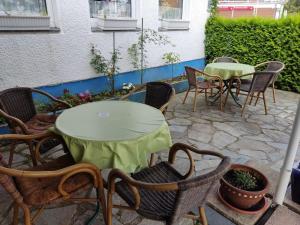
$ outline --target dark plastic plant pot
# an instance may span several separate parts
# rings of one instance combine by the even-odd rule
[[[228,203],[239,209],[246,210],[255,207],[264,197],[267,193],[269,189],[269,182],[267,178],[259,171],[251,167],[244,165],[238,164],[234,164],[231,166],[231,170],[249,171],[249,172],[262,181],[263,187],[261,190],[257,191],[248,191],[240,189],[232,185],[223,178],[220,181],[221,184],[220,189],[220,193],[222,196],[226,196],[226,201],[227,199]]]
[[[300,204],[300,162],[296,162],[298,163],[295,163],[292,171],[291,178],[291,190],[292,200],[297,203]]]

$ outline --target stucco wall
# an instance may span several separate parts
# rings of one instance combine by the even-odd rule
[[[32,87],[59,83],[76,80],[86,79],[98,76],[89,64],[91,43],[96,44],[101,51],[105,54],[111,53],[112,41],[112,32],[92,32],[88,0],[56,0],[56,13],[58,16],[55,21],[59,24],[60,33],[36,32],[13,32],[15,33],[3,32],[0,33],[0,90],[16,86],[28,86]],[[182,61],[204,58],[204,28],[207,16],[207,1],[190,0],[190,31],[171,31],[165,32],[176,46],[173,48],[169,46],[150,48],[148,54],[149,66],[152,67],[163,65],[162,56],[165,52],[173,51],[179,53]],[[136,14],[139,20],[143,15],[145,28],[151,28],[157,30],[159,26],[158,13],[158,0],[136,0],[137,12]],[[119,66],[122,72],[133,70],[127,55],[127,49],[131,43],[135,42],[138,36],[136,32],[116,32],[116,45],[121,46],[122,58]]]

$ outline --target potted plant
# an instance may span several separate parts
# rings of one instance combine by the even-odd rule
[[[269,182],[267,178],[263,174],[257,170],[251,167],[244,165],[237,164],[233,164],[230,169],[223,177],[220,181],[221,185],[220,190],[221,195],[227,203],[235,208],[241,209],[246,211],[255,206],[262,200],[269,189]]]

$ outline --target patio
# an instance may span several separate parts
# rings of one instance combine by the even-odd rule
[[[267,90],[267,102],[269,110],[269,115],[265,115],[263,105],[260,101],[257,106],[247,106],[243,119],[240,115],[240,110],[229,98],[224,112],[219,111],[216,105],[210,106],[206,106],[203,97],[198,98],[197,112],[192,112],[192,95],[188,98],[186,104],[182,104],[184,93],[177,94],[170,106],[166,115],[172,135],[173,143],[180,142],[187,143],[200,149],[204,149],[222,152],[225,155],[230,156],[233,162],[243,164],[251,160],[269,167],[275,171],[279,171],[281,167],[288,143],[299,96],[300,95],[291,92],[277,91],[277,104],[271,103],[271,90]],[[48,209],[38,220],[35,224],[42,225],[58,224],[65,225],[81,225],[94,213],[95,205],[91,204],[82,204],[80,205],[73,205],[58,209]],[[142,218],[135,213],[114,209],[113,225],[146,225],[163,224]],[[9,198],[0,187],[1,200],[0,205],[0,225],[8,225],[11,217],[6,215],[13,213],[12,212]],[[196,158],[196,175],[200,174],[217,165],[219,161],[211,157],[198,158]],[[26,167],[30,159],[24,148],[19,148],[18,152],[15,157],[13,168],[19,168]],[[209,224],[232,224],[210,209],[207,212]],[[185,156],[179,154],[179,159],[176,163],[180,171],[184,171],[188,167],[188,162]],[[45,157],[50,158],[55,158],[63,153],[58,147]],[[158,160],[165,160],[167,156],[167,152],[161,152],[158,156]],[[190,220],[184,219],[180,224],[193,224]],[[8,156],[8,150],[5,150],[4,157]],[[300,151],[298,151],[297,160],[300,160]],[[121,201],[117,196],[114,201]],[[97,220],[96,224],[104,224]],[[108,173],[104,170],[104,176]],[[277,224],[272,222],[269,224]]]

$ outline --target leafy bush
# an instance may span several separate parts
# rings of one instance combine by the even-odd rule
[[[215,17],[210,18],[206,25],[205,53],[206,51],[207,62],[211,62],[216,57],[223,56],[230,56],[236,58],[242,63],[254,65],[269,60],[278,60],[284,62],[286,67],[279,77],[276,83],[277,88],[296,92],[300,92],[300,15],[289,17],[277,20],[262,18],[248,18],[230,19]]]
[[[243,190],[250,191],[254,191],[258,188],[259,184],[258,179],[252,174],[248,171],[236,170],[229,170],[224,177],[225,179],[226,180],[235,187],[236,187]]]

